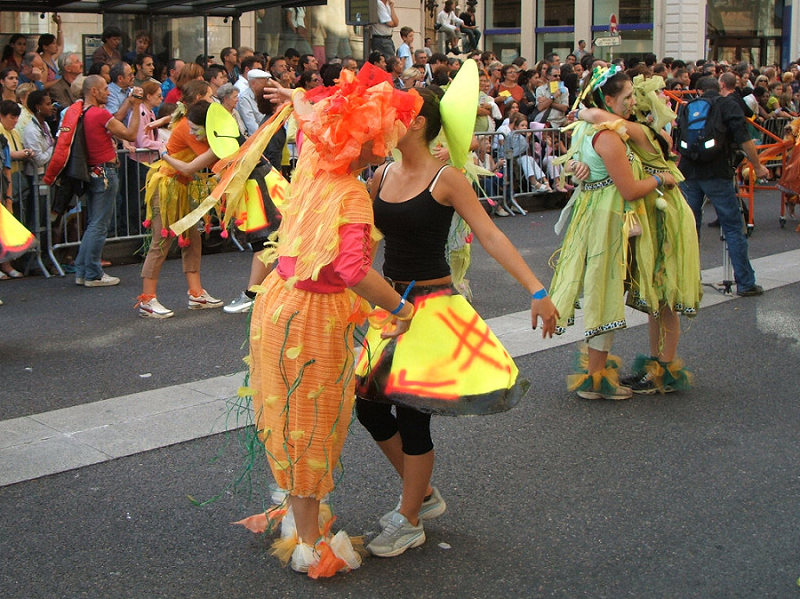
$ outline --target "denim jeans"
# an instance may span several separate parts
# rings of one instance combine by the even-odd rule
[[[87,280],[94,280],[102,278],[101,254],[107,235],[119,186],[119,179],[118,168],[104,168],[105,178],[92,176],[88,189],[87,198],[88,223],[81,240],[80,248],[75,261],[75,278],[83,278]]]
[[[686,180],[679,185],[695,217],[699,238],[702,219],[702,208],[704,196],[710,200],[716,210],[722,233],[725,237],[737,287],[737,291],[745,291],[755,286],[755,274],[748,257],[748,242],[743,230],[744,225],[739,202],[732,179],[714,178],[712,179],[698,179]]]

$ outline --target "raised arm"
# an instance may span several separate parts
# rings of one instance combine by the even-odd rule
[[[539,317],[542,321],[542,337],[551,337],[554,332],[558,312],[547,295],[544,286],[530,268],[512,243],[494,223],[480,204],[476,194],[468,181],[460,172],[453,168],[448,168],[443,172],[434,194],[437,198],[442,193],[441,202],[452,206],[471,228],[485,250],[510,274],[525,288],[531,297],[531,312],[532,328],[536,328]]]

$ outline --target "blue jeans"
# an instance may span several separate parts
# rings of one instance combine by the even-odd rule
[[[702,219],[702,207],[704,196],[708,197],[715,209],[718,217],[722,233],[725,237],[737,287],[737,291],[745,291],[755,286],[755,274],[748,257],[748,242],[743,230],[744,225],[739,202],[732,179],[714,178],[712,179],[698,179],[686,180],[679,185],[695,217],[699,238]]]
[[[83,278],[87,280],[96,280],[102,278],[101,254],[107,235],[119,186],[119,179],[118,168],[106,168],[105,172],[105,178],[92,176],[88,189],[87,198],[88,224],[81,240],[80,248],[75,261],[75,278]]]

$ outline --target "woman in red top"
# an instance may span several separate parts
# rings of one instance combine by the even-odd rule
[[[506,109],[511,102],[515,101],[519,104],[522,100],[524,96],[524,89],[518,84],[519,68],[512,64],[503,66],[502,71],[502,79],[494,91],[493,95],[497,104],[505,116]]]

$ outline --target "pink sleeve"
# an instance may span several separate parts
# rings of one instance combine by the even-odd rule
[[[152,121],[148,112],[142,110],[139,123],[139,128],[137,133],[136,144],[136,148],[145,148],[160,151],[164,149],[165,144],[158,139],[154,139],[154,131],[145,131],[145,126]]]
[[[361,281],[370,269],[372,260],[371,249],[370,226],[366,224],[346,224],[341,226],[339,230],[340,244],[340,252],[332,264],[333,269],[342,280],[346,287],[351,287]]]

